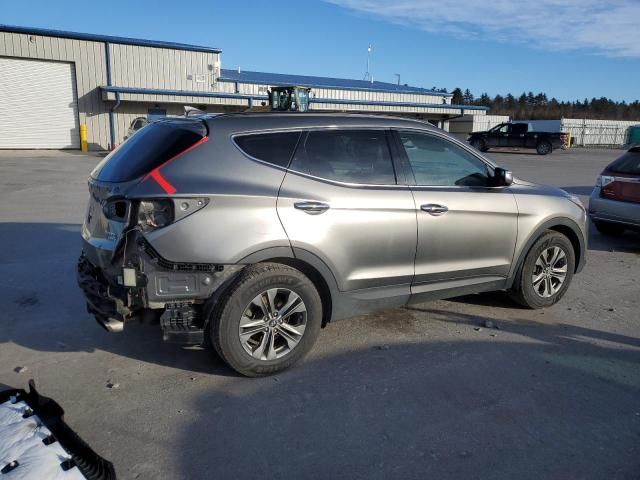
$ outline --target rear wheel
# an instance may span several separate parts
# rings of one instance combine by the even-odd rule
[[[608,236],[617,236],[621,235],[625,232],[626,228],[622,225],[614,223],[601,221],[595,221],[594,223],[597,230],[602,234]]]
[[[566,236],[554,231],[547,231],[536,241],[527,254],[516,277],[511,295],[514,300],[525,307],[536,309],[550,306],[558,302],[565,294],[572,279],[575,268],[575,255],[572,244]]]
[[[541,141],[537,144],[536,149],[537,153],[541,155],[546,155],[552,152],[552,146],[550,142],[546,140],[542,140],[544,141]]]
[[[304,356],[312,347],[318,336],[322,320],[322,301],[313,283],[299,271],[281,264],[266,263],[247,267],[223,295],[212,314],[210,333],[213,346],[221,358],[233,369],[246,376],[260,376],[272,374],[288,368]]]

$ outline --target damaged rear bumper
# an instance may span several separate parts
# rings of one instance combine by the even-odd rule
[[[159,318],[165,340],[179,343],[200,344],[204,338],[205,316],[203,310],[205,302],[243,266],[235,265],[191,264],[172,262],[161,257],[138,231],[127,232],[126,241],[121,242],[121,247],[108,255],[85,240],[83,251],[78,261],[77,272],[78,284],[85,294],[88,312],[93,315],[100,325],[110,332],[121,332],[127,322],[149,316]]]

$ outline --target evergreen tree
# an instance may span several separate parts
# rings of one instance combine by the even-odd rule
[[[452,99],[452,103],[458,105],[462,105],[464,102],[463,94],[461,89],[457,87],[452,91],[453,96]]]

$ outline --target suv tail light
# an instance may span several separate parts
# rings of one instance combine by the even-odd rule
[[[138,207],[137,224],[143,232],[149,232],[169,225],[190,215],[203,208],[209,203],[209,199],[204,197],[196,198],[175,198],[147,199],[139,201]]]

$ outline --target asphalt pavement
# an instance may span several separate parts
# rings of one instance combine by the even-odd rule
[[[558,305],[543,311],[523,310],[501,293],[474,295],[375,314],[332,324],[324,329],[312,353],[292,370],[266,379],[239,378],[209,351],[163,343],[158,325],[129,324],[122,334],[107,334],[88,316],[75,281],[75,263],[80,250],[79,231],[87,199],[86,176],[101,157],[67,152],[0,152],[0,386],[23,387],[33,377],[42,393],[57,400],[66,410],[66,421],[102,455],[114,462],[119,479],[246,478],[390,479],[639,479],[640,470],[640,234],[629,233],[613,241],[592,230],[586,266]],[[489,152],[489,156],[527,180],[554,184],[587,200],[599,171],[621,151],[572,149],[543,157],[530,153]]]

